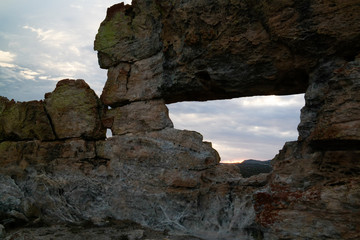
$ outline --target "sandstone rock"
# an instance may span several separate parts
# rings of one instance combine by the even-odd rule
[[[111,238],[158,239],[166,237],[170,239],[286,239],[359,239],[360,189],[359,108],[359,34],[360,6],[357,1],[296,1],[292,0],[266,1],[177,1],[138,0],[131,6],[119,4],[109,9],[95,42],[101,67],[109,68],[108,80],[101,97],[105,105],[113,107],[107,114],[93,91],[81,80],[64,80],[59,82],[54,92],[46,95],[45,106],[58,139],[49,141],[36,138],[16,138],[0,142],[0,224],[4,225],[11,239],[44,236],[66,238],[92,238],[107,239]],[[286,94],[304,92],[306,87],[306,104],[302,111],[298,141],[289,142],[272,161],[273,172],[243,178],[237,165],[219,164],[220,156],[197,132],[173,129],[164,103],[188,100],[205,100],[264,94]],[[8,107],[17,104],[0,97],[0,118],[4,117]],[[11,232],[13,227],[30,226],[43,223],[50,227],[19,230],[19,234]],[[176,238],[152,230],[165,231],[187,236]],[[105,140],[105,127],[112,128],[114,136]],[[131,224],[124,227],[124,220],[152,228],[151,230]],[[39,107],[34,112],[41,115],[43,110]]]
[[[127,105],[109,110],[106,115],[106,119],[112,119],[113,123],[110,127],[113,135],[120,135],[128,133],[132,133],[147,132],[161,130],[168,127],[174,127],[168,115],[168,110],[166,106],[162,100],[155,100],[153,101],[139,102],[135,102]]]
[[[285,144],[284,148],[274,159],[269,188],[254,194],[254,204],[257,222],[269,230],[263,232],[266,239],[282,238],[345,239],[355,239],[359,237],[358,228],[359,223],[355,215],[359,214],[360,209],[353,196],[359,196],[359,163],[360,155],[357,135],[359,126],[357,126],[359,105],[358,93],[359,74],[360,70],[358,59],[348,62],[341,59],[333,59],[321,64],[317,70],[310,74],[310,84],[305,96],[306,103],[301,114],[301,122],[299,126],[299,141]]]
[[[0,174],[20,177],[20,178],[24,176],[24,171],[30,171],[43,168],[43,167],[50,166],[49,163],[54,162],[60,162],[66,160],[73,161],[73,164],[80,164],[87,161],[96,161],[95,143],[90,141],[89,142],[78,139],[72,139],[61,142],[61,141],[42,142],[40,141],[29,141],[13,142],[5,141],[0,144]]]
[[[356,0],[344,3],[343,1],[327,2],[309,1],[301,3],[293,0],[271,2],[261,1],[250,2],[216,1],[205,0],[184,2],[175,0],[163,2],[147,0],[148,1],[133,1],[132,6],[116,5],[109,9],[108,15],[100,27],[95,43],[95,48],[98,52],[100,67],[109,68],[109,79],[102,96],[110,104],[114,105],[122,102],[163,97],[167,103],[189,100],[204,100],[229,98],[245,96],[300,93],[306,91],[309,75],[322,59],[336,55],[340,58],[351,59],[359,52],[359,14],[360,8]],[[159,61],[153,61],[153,67],[139,66],[142,76],[153,76],[153,84],[148,85],[149,80],[131,76],[132,72],[127,71],[127,79],[136,78],[136,86],[144,85],[148,94],[139,94],[139,87],[129,88],[127,92],[136,91],[136,97],[132,94],[118,94],[125,89],[116,87],[116,79],[111,72],[125,63],[129,69],[139,61],[150,60],[154,55]],[[117,95],[117,99],[110,96]]]
[[[345,148],[353,146],[359,148],[360,138],[360,111],[359,107],[360,103],[360,97],[359,93],[360,89],[360,59],[356,60],[357,61],[349,62],[340,68],[333,70],[336,72],[335,76],[328,81],[328,90],[324,98],[322,107],[319,112],[316,126],[313,133],[310,137],[312,141],[316,141],[318,145],[323,142],[333,149],[337,147]]]
[[[55,139],[55,137],[48,117],[44,107],[44,103],[40,101],[22,102],[9,101],[5,98],[0,98],[0,141],[13,140],[29,140],[33,139],[44,140],[51,140]]]
[[[302,111],[301,118],[301,122],[298,127],[299,133],[299,140],[312,141],[312,147],[330,150],[351,149],[358,149],[359,133],[359,99],[358,95],[359,89],[359,59],[355,59],[354,61],[348,62],[341,60],[335,60],[322,64],[311,76],[311,81],[305,96],[306,104]]]
[[[215,234],[228,239],[248,236],[241,226],[258,231],[253,222],[255,216],[251,203],[252,189],[262,187],[266,184],[242,182],[242,178],[236,167],[218,165],[219,156],[209,143],[204,143],[200,134],[188,131],[181,131],[169,128],[159,131],[115,136],[104,141],[97,141],[95,145],[89,141],[70,139],[65,141],[47,142],[36,141],[22,142],[3,142],[0,147],[5,152],[0,174],[10,180],[9,174],[15,178],[12,183],[20,194],[27,193],[17,197],[17,214],[10,215],[19,219],[20,214],[28,219],[27,223],[31,224],[32,219],[39,219],[47,224],[64,223],[82,224],[87,221],[102,227],[108,224],[109,219],[121,220],[128,219],[159,230],[170,230],[174,233],[202,236],[207,239]],[[6,185],[13,186],[6,181],[0,180]],[[2,200],[1,205],[9,201]]]
[[[123,4],[125,3],[116,4],[108,9],[106,18],[101,24],[100,29],[96,37],[94,47],[95,50],[99,51],[98,55],[100,60],[99,63],[102,68],[108,68],[116,65],[120,62],[134,62],[138,60],[144,59],[154,55],[161,50],[161,41],[159,40],[159,36],[161,25],[159,21],[160,13],[159,8],[150,1],[134,1],[133,6]]]
[[[45,95],[45,106],[51,120],[57,138],[61,139],[81,137],[89,139],[104,139],[106,134],[106,129],[102,126],[101,117],[104,111],[104,108],[94,91],[86,84],[84,80],[72,80],[66,79],[59,82],[58,83],[54,91]]]
[[[145,165],[153,167],[160,167],[166,169],[178,169],[199,170],[208,168],[217,164],[220,160],[218,153],[211,148],[211,144],[202,141],[202,137],[199,133],[183,130],[183,131],[170,128],[167,128],[160,131],[148,132],[117,136],[110,138],[105,141],[97,141],[96,150],[99,157],[106,159],[115,159],[112,163],[116,164],[129,163],[137,166],[146,164]]]
[[[127,63],[120,63],[116,66],[112,67],[108,70],[108,78],[102,93],[101,98],[104,104],[114,107],[123,105],[133,101],[157,99],[161,96],[159,93],[158,88],[160,88],[162,83],[161,74],[163,70],[162,66],[163,58],[162,54],[158,54],[146,59],[137,61],[131,64]]]
[[[360,156],[360,151],[339,151],[311,152],[307,146],[302,143],[293,142],[286,145],[280,153],[274,160],[274,170],[271,176],[269,188],[255,193],[254,200],[257,222],[269,229],[264,233],[265,239],[284,238],[294,239],[298,238],[321,239],[325,238],[334,239],[355,239],[359,237],[358,230],[359,221],[356,217],[360,210],[353,197],[359,194],[359,165],[357,160]]]

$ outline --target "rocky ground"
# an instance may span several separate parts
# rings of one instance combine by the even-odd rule
[[[82,240],[85,239],[112,240],[185,240],[200,240],[200,238],[182,235],[175,236],[165,232],[159,232],[143,227],[138,224],[127,221],[119,221],[114,224],[108,224],[114,226],[77,226],[65,225],[39,226],[34,226],[26,228],[11,229],[9,232],[3,234],[1,239],[8,240],[41,240],[64,239]]]

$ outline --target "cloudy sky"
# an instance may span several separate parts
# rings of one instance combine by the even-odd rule
[[[66,78],[84,78],[99,96],[106,79],[106,72],[98,67],[96,54],[93,50],[93,42],[100,23],[105,18],[106,8],[120,1],[112,0],[0,0],[0,95],[19,101],[39,100],[43,98],[45,93],[54,90],[57,81]],[[249,159],[267,160],[273,158],[282,147],[285,142],[298,139],[296,128],[299,122],[300,110],[304,103],[303,94],[283,97],[274,96],[245,98],[229,100],[193,103],[179,103],[168,105],[170,112],[170,116],[176,128],[200,131],[206,141],[211,141],[220,154],[222,161],[233,162]]]

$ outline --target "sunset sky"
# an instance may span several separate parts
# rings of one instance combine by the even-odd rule
[[[99,68],[96,54],[93,50],[93,44],[96,33],[101,22],[105,18],[106,8],[120,1],[109,0],[0,0],[0,95],[18,101],[41,100],[46,92],[53,91],[57,81],[66,78],[84,79],[99,96],[106,79],[106,71]],[[199,132],[204,136],[204,140],[212,142],[214,147],[219,153],[223,161],[232,162],[241,161],[245,159],[267,160],[273,158],[287,141],[297,140],[297,126],[300,121],[300,110],[304,105],[303,94],[282,97],[273,96],[244,98],[229,100],[192,103],[179,103],[168,105],[175,128],[193,130]]]

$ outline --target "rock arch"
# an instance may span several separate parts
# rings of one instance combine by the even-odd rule
[[[359,239],[359,175],[360,143],[359,94],[360,65],[359,6],[358,1],[274,1],[270,4],[266,1],[175,1],[134,0],[132,5],[119,4],[110,8],[95,40],[95,48],[98,52],[100,66],[108,69],[108,78],[100,101],[82,80],[66,80],[59,82],[53,93],[46,95],[45,102],[16,103],[1,97],[0,106],[0,219],[2,224],[35,224],[40,220],[48,224],[61,223],[105,225],[127,219],[158,230],[169,230],[173,233],[190,234],[206,239],[241,239],[330,238]],[[245,179],[233,168],[218,164],[219,158],[215,150],[196,132],[175,130],[169,120],[165,104],[179,101],[220,99],[254,95],[302,93],[306,91],[306,105],[302,110],[298,141],[287,143],[273,161],[274,170],[271,174]],[[78,98],[82,93],[84,106],[71,114],[69,106],[79,107],[78,102],[72,101],[64,106],[55,102],[62,92],[61,88]],[[71,124],[84,124],[79,130],[62,132],[56,125],[65,123],[51,117],[54,113],[60,118],[70,113]],[[114,137],[105,140],[105,128],[113,128]],[[21,124],[12,123],[8,125],[15,113]],[[108,111],[104,112],[104,105],[113,107]],[[49,106],[54,106],[57,111],[49,111]]]

